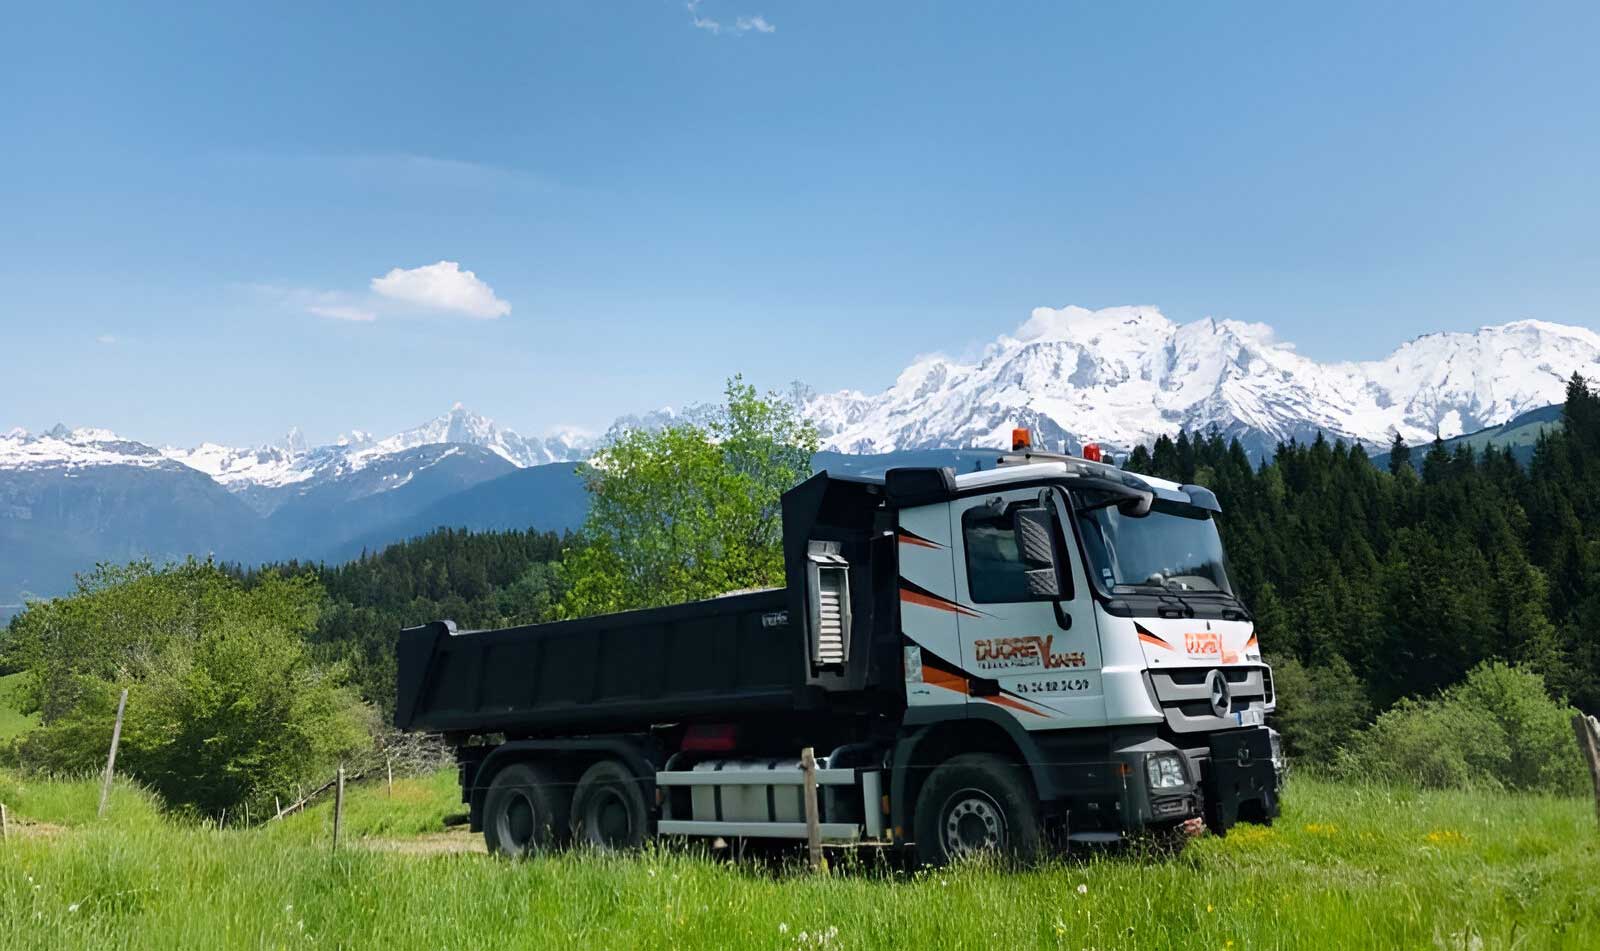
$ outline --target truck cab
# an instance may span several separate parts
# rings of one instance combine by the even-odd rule
[[[653,836],[741,840],[806,838],[901,847],[931,865],[986,851],[1027,859],[1067,842],[1111,842],[1205,825],[1222,834],[1240,820],[1270,821],[1277,811],[1282,760],[1264,718],[1275,710],[1271,670],[1262,660],[1249,613],[1232,589],[1210,490],[1127,473],[1093,458],[1033,452],[1023,433],[993,469],[956,475],[950,468],[900,468],[875,478],[820,473],[783,496],[785,587],[681,605],[495,631],[461,631],[441,621],[400,632],[396,724],[441,733],[457,749],[463,798],[493,850],[517,854],[581,842],[604,848],[634,846]]]
[[[1221,832],[1241,818],[1268,820],[1276,813],[1279,758],[1275,734],[1262,727],[1274,704],[1270,668],[1263,662],[1249,613],[1233,593],[1214,516],[1221,509],[1210,490],[1133,475],[1089,459],[1019,451],[991,470],[928,480],[922,503],[897,509],[897,541],[908,726],[974,721],[996,726],[1027,766],[1045,823],[1060,821],[1070,839],[1108,839],[1201,817]],[[988,742],[1009,750],[993,732]]]

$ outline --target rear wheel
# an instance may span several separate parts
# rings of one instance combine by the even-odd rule
[[[558,848],[566,843],[569,803],[555,774],[546,768],[532,763],[514,763],[496,773],[486,793],[484,809],[484,835],[489,851],[512,857],[521,857]]]
[[[1035,861],[1042,849],[1042,835],[1036,798],[1026,774],[1015,764],[990,754],[961,754],[934,769],[917,798],[915,825],[917,854],[922,863],[941,867],[963,857],[989,856],[1023,862]]]
[[[574,794],[571,815],[572,841],[607,851],[636,848],[645,842],[648,822],[648,807],[639,781],[625,765],[618,760],[609,759],[599,761],[588,768],[579,780]]]

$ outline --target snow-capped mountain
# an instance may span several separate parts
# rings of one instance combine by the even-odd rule
[[[351,449],[344,454],[357,469],[368,460],[420,446],[441,444],[472,445],[487,449],[516,466],[523,467],[583,458],[591,443],[583,434],[575,431],[553,434],[545,439],[523,437],[511,430],[498,427],[493,421],[469,411],[457,402],[449,412],[414,428],[376,442],[364,433],[355,433],[340,442],[348,442]]]
[[[1209,319],[1178,325],[1152,307],[1117,307],[1098,310],[1037,308],[1016,333],[1000,337],[974,362],[935,356],[919,358],[885,391],[870,395],[855,391],[799,395],[798,402],[824,435],[825,448],[848,453],[878,453],[919,448],[1006,445],[1014,426],[1028,426],[1051,448],[1097,442],[1121,451],[1164,434],[1215,427],[1226,436],[1237,436],[1254,452],[1266,452],[1278,440],[1313,438],[1317,432],[1381,447],[1397,432],[1412,443],[1502,423],[1521,412],[1560,401],[1572,372],[1600,378],[1600,336],[1587,329],[1526,320],[1466,333],[1433,334],[1408,342],[1380,361],[1324,365],[1301,355],[1264,325]]]
[[[90,428],[69,429],[59,424],[50,430],[34,434],[19,428],[0,434],[0,470],[27,471],[50,469],[71,470],[102,466],[133,466],[143,468],[169,467],[173,464],[157,450],[138,442],[126,439],[106,429]]]
[[[886,390],[873,394],[850,390],[818,394],[797,383],[790,398],[819,426],[826,450],[862,454],[918,449],[1004,446],[1014,426],[1028,426],[1050,448],[1093,441],[1121,451],[1164,434],[1215,427],[1260,454],[1279,440],[1312,438],[1317,432],[1382,447],[1398,432],[1412,443],[1498,425],[1529,409],[1560,402],[1572,372],[1600,379],[1600,334],[1578,327],[1528,320],[1462,333],[1430,334],[1405,343],[1379,361],[1323,364],[1302,355],[1263,324],[1208,319],[1177,325],[1153,307],[1037,308],[1016,331],[991,343],[978,359],[964,361],[936,355],[919,358]],[[569,430],[540,438],[524,437],[458,405],[446,413],[385,439],[356,429],[326,445],[310,447],[296,429],[277,444],[241,449],[215,443],[157,449],[98,428],[0,433],[0,470],[126,465],[156,467],[177,463],[203,473],[263,512],[329,481],[342,479],[425,446],[475,446],[518,468],[586,459],[604,439],[630,428],[652,428],[680,421],[706,422],[709,407],[665,408],[618,419],[605,438]],[[400,483],[408,474],[385,466],[385,479],[366,479],[373,485]],[[436,452],[405,457],[411,464],[451,458]]]
[[[518,468],[586,458],[594,439],[574,429],[555,433],[543,439],[522,436],[464,408],[459,402],[448,412],[411,429],[380,439],[362,430],[353,430],[327,445],[308,448],[299,430],[294,428],[280,444],[241,449],[207,442],[193,448],[164,447],[161,455],[207,474],[231,491],[242,495],[257,509],[270,512],[285,497],[308,490],[311,486],[357,473],[378,462],[424,446],[465,445],[484,449]],[[390,482],[406,477],[400,472]]]

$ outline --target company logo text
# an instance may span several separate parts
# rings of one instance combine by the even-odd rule
[[[986,669],[1033,667],[1041,666],[1047,669],[1080,668],[1088,665],[1084,651],[1053,652],[1054,635],[982,639],[975,641],[976,659],[979,666]]]

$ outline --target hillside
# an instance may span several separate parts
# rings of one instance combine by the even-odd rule
[[[442,497],[418,511],[409,513],[321,551],[321,556],[333,562],[357,557],[362,551],[377,551],[397,540],[415,538],[442,527],[484,531],[535,529],[559,533],[577,529],[588,511],[588,497],[574,463],[558,463],[513,470]]]
[[[1452,452],[1459,446],[1466,446],[1478,453],[1489,446],[1508,451],[1524,467],[1531,462],[1535,446],[1540,435],[1560,429],[1562,408],[1559,404],[1537,408],[1521,414],[1503,424],[1444,440],[1445,449]],[[1389,468],[1390,453],[1384,452],[1373,456],[1373,463],[1383,469]],[[1425,449],[1426,445],[1412,448],[1414,454]]]

